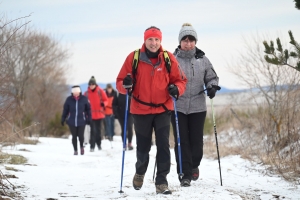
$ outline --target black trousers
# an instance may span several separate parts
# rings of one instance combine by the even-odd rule
[[[91,125],[91,135],[90,142],[91,140],[90,147],[92,149],[96,148],[95,147],[95,144],[97,144],[97,146],[101,146],[101,128],[102,120],[104,119],[98,119],[94,120],[94,118],[91,122],[90,127]]]
[[[129,113],[127,117],[127,123],[126,128],[127,132],[126,136],[128,139],[128,143],[131,143],[132,142],[133,132],[133,119],[132,114]],[[124,128],[125,118],[119,116],[118,120],[119,120],[121,127],[122,131],[121,136],[122,136],[122,140],[124,143]]]
[[[203,132],[206,114],[206,110],[205,112],[201,112],[189,114],[184,114],[180,112],[177,112],[179,129],[180,141],[181,151],[182,165],[183,179],[187,179],[191,180],[192,176],[192,169],[196,168],[199,166],[203,156]],[[175,112],[173,110],[171,120],[172,124],[175,143],[175,149],[174,147],[176,157],[177,167],[177,173],[180,174],[180,169],[178,151],[178,144],[176,126],[175,116]]]
[[[151,148],[152,132],[153,128],[154,128],[156,140],[157,151],[156,158],[157,166],[157,170],[155,182],[156,185],[164,184],[168,184],[166,177],[170,170],[170,154],[169,143],[170,121],[171,116],[169,111],[164,113],[156,114],[138,115],[134,114],[133,117],[137,143],[137,150],[136,152],[137,156],[136,169],[136,173],[140,175],[144,175],[146,173],[149,161],[149,152]]]
[[[75,151],[77,151],[78,150],[77,145],[77,136],[79,139],[80,147],[83,148],[84,135],[85,125],[83,126],[79,126],[77,127],[69,125],[69,129],[72,135],[72,142],[74,150]]]

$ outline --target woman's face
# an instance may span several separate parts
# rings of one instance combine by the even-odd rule
[[[78,97],[80,94],[80,92],[74,92],[73,95],[74,97]]]
[[[107,88],[107,92],[110,93],[112,93],[112,88]]]
[[[180,45],[182,50],[187,51],[191,50],[195,48],[196,41],[192,41],[187,38],[185,40],[181,40]]]

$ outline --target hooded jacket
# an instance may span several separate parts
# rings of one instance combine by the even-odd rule
[[[171,67],[170,74],[167,69],[166,69],[162,46],[159,50],[158,61],[154,66],[148,57],[145,51],[145,46],[144,43],[140,51],[139,60],[136,74],[135,75],[136,82],[132,94],[135,98],[137,98],[141,101],[149,103],[158,104],[163,104],[169,110],[174,110],[172,99],[167,89],[170,84],[174,84],[178,87],[179,95],[183,94],[187,80],[184,74],[179,67],[178,63],[173,55],[169,52],[168,52],[171,62]],[[123,80],[129,72],[132,76],[132,63],[134,55],[134,51],[127,56],[127,57],[118,75],[116,80],[117,88],[120,93],[126,94],[126,90],[123,86]],[[142,104],[138,102],[133,98],[131,100],[130,112],[133,114],[154,114],[161,113],[166,111],[163,106],[155,107],[150,106]]]
[[[188,80],[184,94],[179,98],[176,104],[177,111],[185,114],[189,114],[199,112],[203,112],[207,110],[206,105],[206,96],[204,92],[199,95],[198,93],[204,90],[204,87],[210,88],[214,85],[218,85],[219,79],[212,65],[209,60],[205,55],[205,53],[196,47],[192,50],[188,51],[181,50],[179,46],[175,51],[174,54],[181,68],[185,74]]]

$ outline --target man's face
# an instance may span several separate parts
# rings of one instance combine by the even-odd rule
[[[148,50],[154,53],[158,51],[161,45],[161,40],[157,38],[153,37],[149,37],[145,42],[145,45]]]

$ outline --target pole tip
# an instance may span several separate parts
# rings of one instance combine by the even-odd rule
[[[125,193],[121,190],[117,192],[121,193]]]

